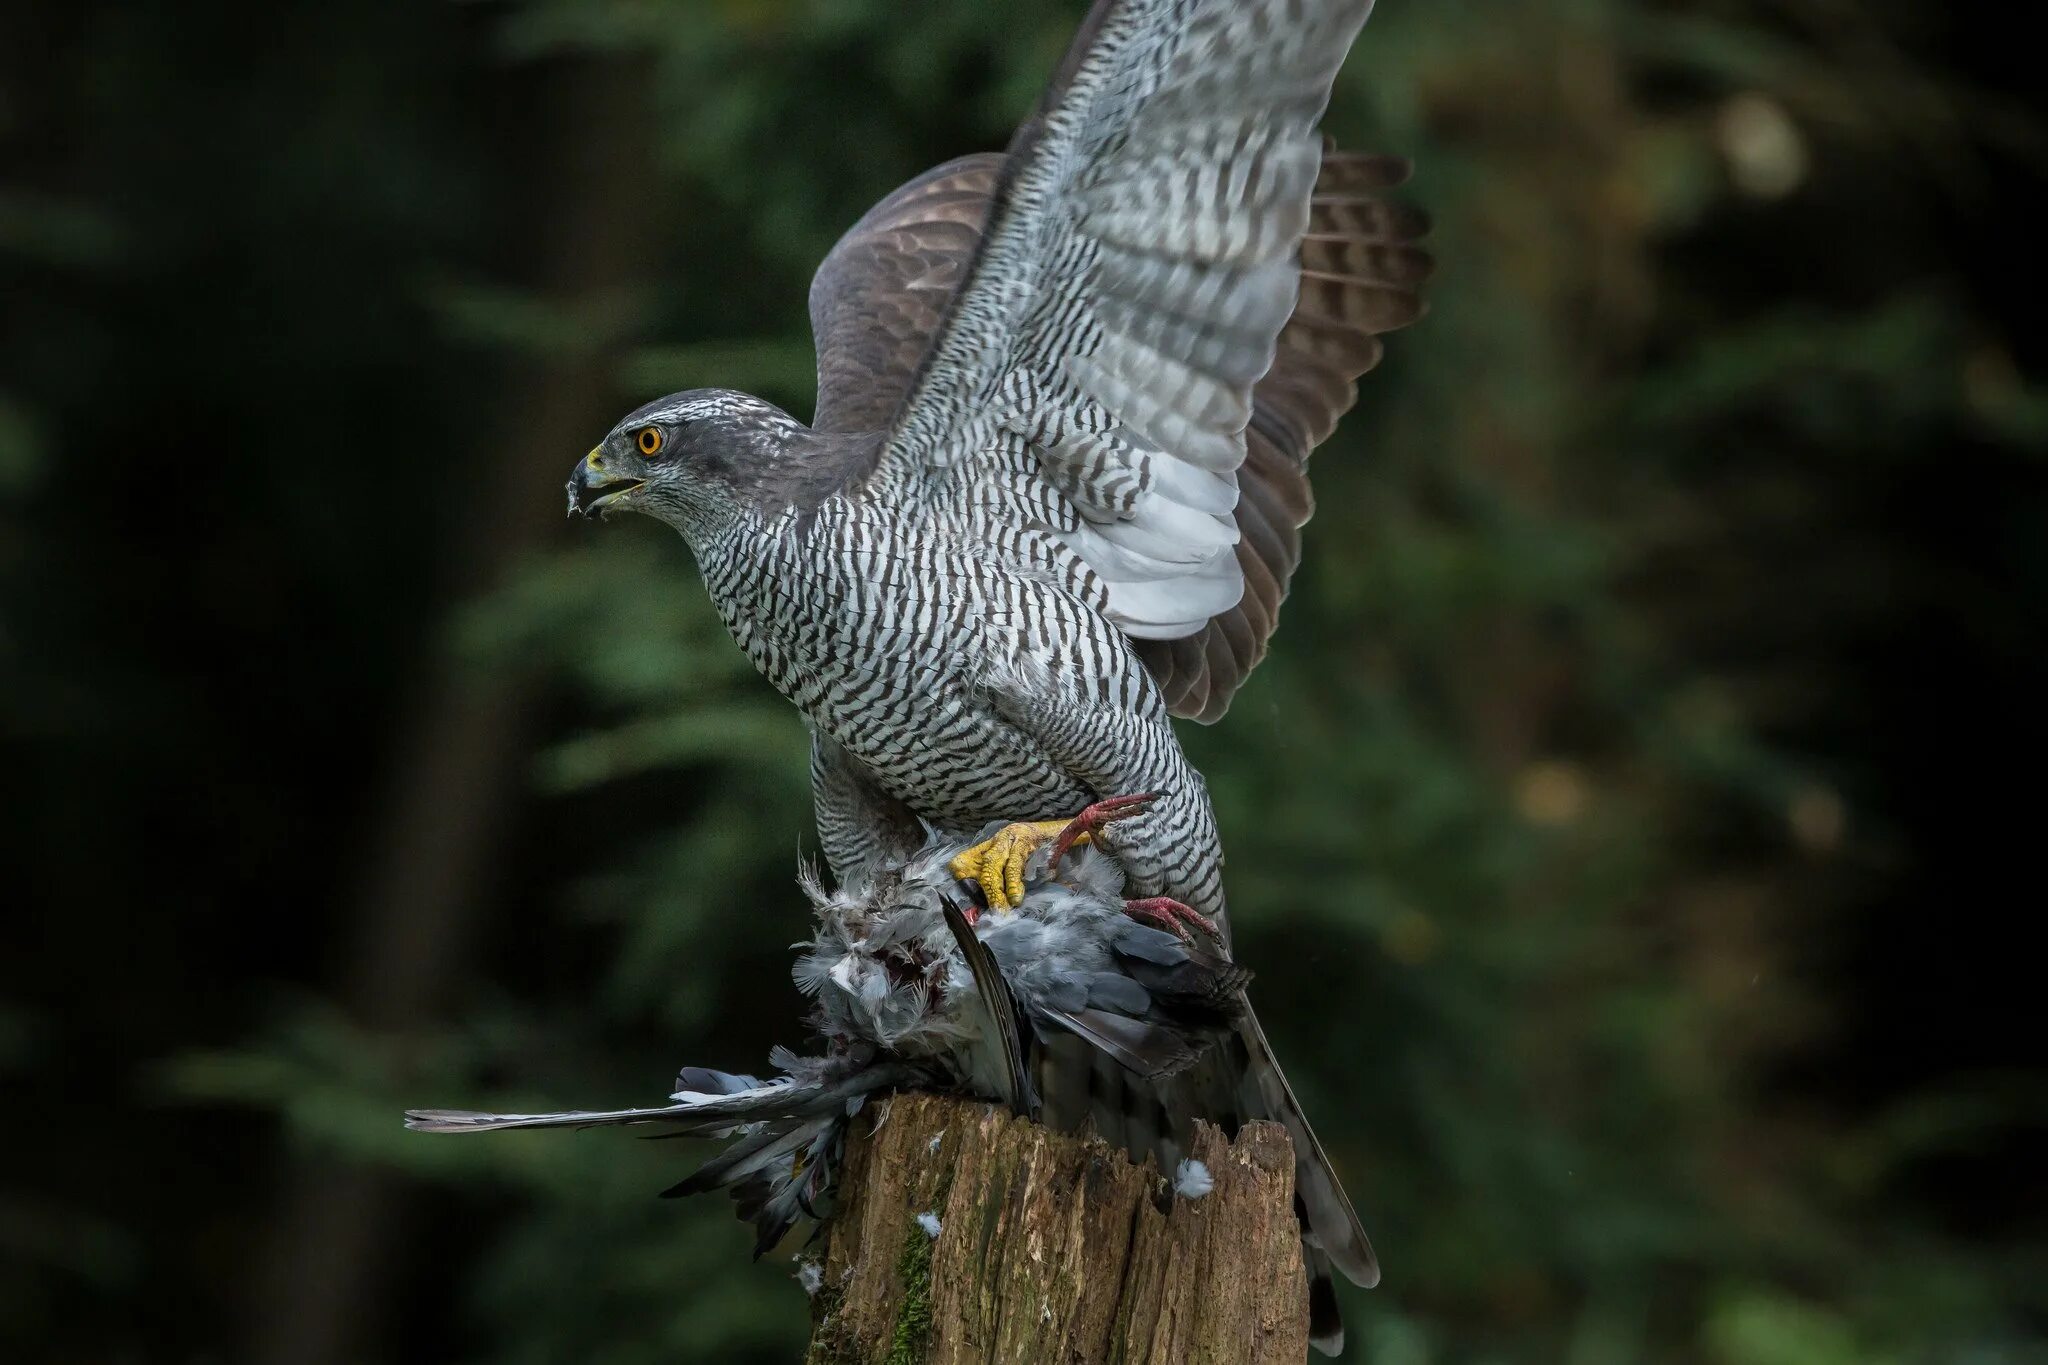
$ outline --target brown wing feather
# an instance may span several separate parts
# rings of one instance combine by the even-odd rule
[[[1356,379],[1376,363],[1382,351],[1379,334],[1413,323],[1424,311],[1418,288],[1430,273],[1431,261],[1417,244],[1428,228],[1425,217],[1412,208],[1376,197],[1406,180],[1409,165],[1402,158],[1327,152],[1318,176],[1302,251],[1302,286],[1296,309],[1280,334],[1273,367],[1255,388],[1245,464],[1239,471],[1238,560],[1246,579],[1241,603],[1189,637],[1166,641],[1137,641],[1135,646],[1159,681],[1173,713],[1209,724],[1222,717],[1243,681],[1263,656],[1301,552],[1300,530],[1314,510],[1305,461],[1356,400]]]
[[[1096,0],[1077,30],[1035,110],[1014,135],[1008,153],[970,154],[929,170],[886,196],[841,238],[814,275],[809,300],[820,377],[813,430],[839,432],[877,431],[887,427],[911,388],[958,285],[969,275],[1005,166],[1038,135],[1044,113],[1059,102],[1119,0]]]
[[[932,169],[886,196],[842,237],[814,275],[809,301],[820,374],[813,429],[840,433],[878,430],[885,426],[911,384],[930,339],[972,259],[1004,159],[1000,153],[970,155]]]

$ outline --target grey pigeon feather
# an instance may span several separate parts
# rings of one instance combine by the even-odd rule
[[[817,922],[792,971],[795,982],[813,1001],[810,1023],[824,1044],[822,1056],[799,1056],[778,1048],[771,1080],[689,1066],[680,1072],[673,1104],[653,1108],[530,1114],[412,1111],[407,1126],[433,1132],[474,1132],[510,1128],[657,1125],[668,1135],[732,1139],[722,1153],[666,1192],[673,1197],[726,1188],[757,1233],[756,1255],[778,1245],[799,1221],[828,1214],[849,1122],[867,1096],[885,1090],[927,1087],[997,1101],[1066,1131],[1088,1131],[1171,1174],[1189,1148],[1196,1119],[1233,1131],[1250,1119],[1274,1119],[1288,1127],[1297,1152],[1297,1201],[1311,1276],[1315,1339],[1326,1347],[1340,1339],[1327,1279],[1332,1263],[1357,1283],[1378,1275],[1364,1232],[1268,1048],[1244,995],[1249,973],[1219,952],[1133,920],[1123,902],[1124,876],[1114,856],[1089,845],[1073,848],[1054,875],[1036,857],[1022,903],[1012,911],[976,910],[947,867],[965,843],[936,837],[904,864],[881,868],[868,882],[832,892],[807,879]]]

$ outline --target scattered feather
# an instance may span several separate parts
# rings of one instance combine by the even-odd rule
[[[1199,1199],[1211,1193],[1214,1187],[1214,1179],[1206,1165],[1200,1160],[1189,1158],[1179,1162],[1174,1181],[1174,1190],[1179,1196],[1191,1200]]]
[[[942,1228],[941,1221],[935,1212],[926,1211],[916,1215],[916,1221],[930,1239],[936,1240],[940,1235]]]
[[[798,1263],[796,1274],[797,1280],[808,1296],[815,1296],[822,1287],[824,1276],[821,1266],[815,1261],[806,1260]]]

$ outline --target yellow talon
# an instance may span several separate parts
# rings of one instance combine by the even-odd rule
[[[1069,826],[1067,820],[1007,824],[986,840],[960,853],[948,865],[949,872],[958,880],[978,882],[982,889],[990,910],[1013,910],[1024,898],[1024,868],[1036,849],[1057,837]],[[1073,842],[1088,842],[1088,834],[1082,833]]]

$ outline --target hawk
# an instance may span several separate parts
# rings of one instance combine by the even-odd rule
[[[884,198],[839,241],[817,272],[810,294],[820,389],[810,425],[752,396],[719,389],[675,393],[629,413],[573,471],[571,511],[647,513],[682,533],[716,608],[741,648],[810,721],[816,819],[826,860],[846,886],[913,858],[931,831],[962,838],[1014,820],[961,852],[954,866],[998,910],[1019,900],[1027,862],[1077,808],[1095,803],[1083,827],[1115,855],[1135,891],[1214,922],[1227,940],[1219,836],[1203,782],[1181,752],[1170,718],[1215,721],[1266,650],[1311,507],[1305,460],[1355,400],[1355,380],[1380,357],[1379,335],[1419,317],[1422,217],[1383,196],[1407,174],[1401,159],[1334,152],[1317,128],[1338,69],[1367,16],[1371,0],[1097,0],[1039,106],[1003,154],[968,156],[928,171]],[[1360,1285],[1378,1278],[1365,1236],[1248,1013],[1240,1026],[1252,1068],[1296,1134],[1300,1190],[1322,1254]],[[1114,819],[1116,793],[1158,793],[1134,818]]]

